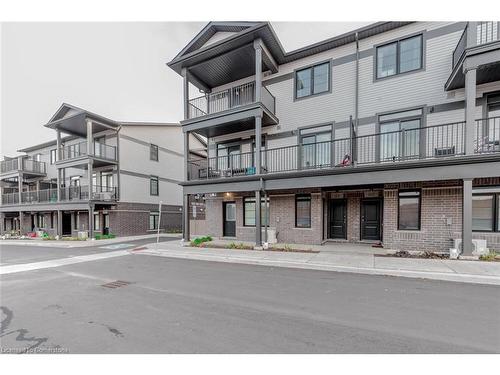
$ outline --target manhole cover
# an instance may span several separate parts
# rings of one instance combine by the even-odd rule
[[[131,284],[131,282],[130,282],[118,280],[116,281],[111,282],[101,285],[103,287],[110,288],[112,289],[122,287]]]

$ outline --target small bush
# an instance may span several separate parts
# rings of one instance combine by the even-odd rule
[[[493,261],[500,260],[500,254],[497,253],[493,251],[492,250],[489,254],[483,255],[482,255],[478,258],[483,261]]]
[[[210,236],[205,236],[203,237],[198,237],[191,241],[191,246],[198,247],[205,247],[203,244],[203,243],[212,241],[212,237]]]
[[[116,235],[110,233],[110,234],[105,235],[101,234],[95,234],[95,237],[93,237],[97,240],[106,239],[112,239],[116,237]]]

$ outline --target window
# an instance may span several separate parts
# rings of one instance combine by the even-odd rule
[[[45,214],[38,214],[37,217],[37,228],[46,228]]]
[[[101,172],[101,189],[103,192],[107,192],[112,190],[113,186],[113,176],[112,172]]]
[[[235,145],[234,144],[230,145],[226,144],[217,144],[217,168],[220,170],[224,170],[236,168],[241,168],[241,147],[239,144]]]
[[[42,154],[38,153],[38,154],[33,155],[33,160],[39,162],[41,161]]]
[[[400,191],[399,195],[398,228],[400,230],[420,230],[420,214],[421,196],[420,191]]]
[[[295,226],[299,228],[311,228],[311,195],[297,195],[295,203]]]
[[[57,160],[56,154],[57,156],[57,150],[55,149],[51,150],[50,151],[50,164],[54,164]]]
[[[256,202],[254,197],[249,197],[244,199],[244,226],[256,226],[255,220],[256,216]],[[261,226],[269,225],[269,197],[266,203],[265,198],[261,198]]]
[[[380,132],[380,161],[394,161],[402,159],[416,159],[420,157],[420,130],[423,114],[423,109],[416,109],[379,116]],[[403,139],[402,130],[405,130]]]
[[[71,176],[70,179],[70,186],[72,186],[76,187],[80,186],[80,176]]]
[[[423,54],[422,43],[422,35],[412,37],[381,46],[376,48],[376,78],[382,78],[387,77],[420,69],[422,68],[422,58]]]
[[[326,131],[314,134],[311,134],[301,131],[300,142],[301,168],[315,168],[330,165],[331,157],[331,127],[326,127]]]
[[[472,208],[472,229],[475,231],[493,231],[494,227],[495,195],[491,194],[487,195],[473,195]]]
[[[150,179],[150,195],[158,196],[159,194],[159,181],[157,176],[151,176]]]
[[[99,213],[95,212],[94,215],[94,230],[99,231],[100,229],[100,220]]]
[[[158,151],[158,146],[153,144],[151,144],[150,147],[150,160],[157,161],[159,160]]]
[[[158,228],[159,217],[159,213],[157,212],[150,212],[149,217],[149,230],[157,230]]]
[[[295,98],[297,99],[330,91],[330,62],[325,63],[319,64],[311,67],[296,71],[295,78]]]

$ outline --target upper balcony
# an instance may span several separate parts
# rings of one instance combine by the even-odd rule
[[[481,84],[500,80],[500,22],[494,21],[486,21],[482,22],[468,22],[451,56],[452,68],[452,73],[444,86],[447,91],[465,87],[465,79],[464,70],[473,67],[477,68],[477,84]]]
[[[440,160],[458,158],[466,158],[465,147],[466,137],[474,137],[473,155],[500,153],[500,117],[476,120],[473,134],[466,134],[465,122],[459,122],[419,128],[357,136],[353,133],[352,137],[317,143],[298,144],[261,151],[262,173],[267,174],[292,172],[310,170],[345,168],[357,168],[370,165],[378,165],[388,167],[403,168],[423,160]],[[233,153],[222,156],[188,161],[188,180],[195,181],[219,179],[255,175],[255,151],[246,153]]]
[[[44,177],[46,174],[46,163],[30,159],[26,157],[20,157],[7,160],[0,162],[0,175],[2,179],[7,178],[16,177],[19,173],[23,173],[26,177],[30,177],[34,178],[39,177]]]
[[[89,154],[88,144],[86,140],[78,143],[64,146],[59,149],[59,158],[56,164],[63,164],[69,161],[77,161],[83,158],[85,162]],[[95,141],[94,140],[90,156],[94,157],[94,166],[101,166],[117,162],[117,151],[116,146],[108,145]]]

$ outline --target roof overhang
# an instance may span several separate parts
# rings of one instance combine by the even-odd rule
[[[265,47],[267,53],[263,53],[264,60],[266,55],[278,65],[284,64],[356,41],[356,37],[362,39],[406,25],[412,22],[378,22],[290,52],[286,52],[269,22],[258,22],[245,24],[228,22],[211,22],[173,59],[167,65],[179,74],[182,74],[183,69],[189,70],[194,78],[193,82],[202,89],[204,85],[214,87],[233,78],[254,74],[254,63],[253,42],[260,39]],[[234,27],[240,27],[239,31],[219,41],[210,44],[204,45],[215,33],[223,27],[229,28]],[[243,60],[244,66],[236,73],[223,69],[235,70]],[[268,68],[272,67],[269,61],[264,61]],[[211,68],[215,70],[206,70]]]

